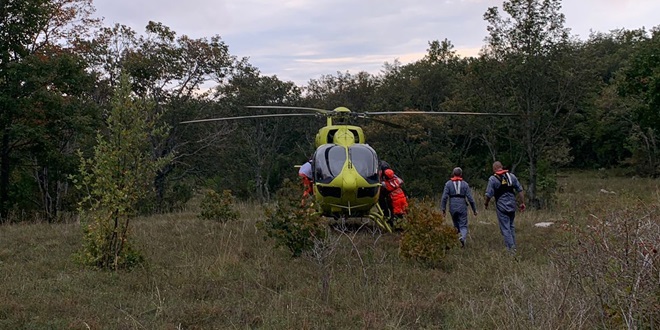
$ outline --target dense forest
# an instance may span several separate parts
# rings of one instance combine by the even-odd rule
[[[178,34],[163,23],[149,21],[144,31],[135,31],[124,25],[106,26],[95,17],[92,0],[7,0],[0,5],[0,222],[42,219],[51,222],[60,221],[76,211],[80,200],[88,193],[75,182],[104,135],[133,120],[109,122],[117,94],[122,92],[122,76],[130,82],[129,98],[140,105],[137,114],[147,126],[160,128],[146,131],[144,149],[157,166],[150,181],[150,195],[140,196],[141,213],[166,212],[182,207],[198,187],[230,189],[242,199],[268,200],[284,179],[296,177],[294,165],[303,163],[314,150],[314,134],[325,122],[320,119],[283,118],[183,125],[184,120],[265,113],[246,105],[290,105],[332,109],[342,105],[354,111],[455,111],[513,113],[519,116],[494,118],[422,116],[398,116],[387,119],[407,127],[397,130],[376,122],[362,122],[369,143],[405,180],[408,193],[415,197],[438,195],[453,166],[462,166],[467,179],[479,189],[489,174],[492,161],[498,159],[522,178],[532,206],[548,206],[557,187],[556,176],[561,169],[599,169],[625,175],[658,176],[660,167],[660,28],[593,32],[586,41],[574,37],[566,27],[560,0],[510,0],[501,8],[489,8],[483,15],[488,24],[483,48],[477,57],[459,57],[449,39],[429,41],[426,57],[412,63],[385,63],[380,74],[340,72],[311,79],[304,87],[263,74],[245,58],[235,57],[219,34],[197,39]]]

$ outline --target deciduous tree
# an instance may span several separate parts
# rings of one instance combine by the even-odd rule
[[[16,178],[26,177],[25,173],[32,173],[31,165],[37,165],[32,186],[36,191],[26,192],[42,197],[33,201],[40,206],[51,219],[58,207],[63,176],[50,174],[67,171],[65,165],[52,162],[45,157],[55,148],[64,152],[60,156],[70,157],[71,148],[64,147],[76,141],[73,133],[82,127],[71,124],[84,122],[85,98],[89,94],[90,78],[85,71],[86,65],[78,56],[77,41],[99,22],[89,17],[94,10],[90,0],[9,0],[0,2],[0,95],[0,173],[0,219],[6,219],[9,210],[22,197],[17,190]]]
[[[241,188],[247,193],[259,200],[269,200],[273,188],[284,178],[292,177],[286,173],[295,173],[294,164],[302,163],[309,155],[309,151],[312,146],[310,142],[303,140],[304,134],[299,133],[305,130],[307,118],[269,118],[263,119],[242,120],[234,123],[238,128],[227,148],[225,163],[216,165],[217,173],[227,177],[223,182],[239,193]],[[254,109],[247,110],[243,107],[250,105],[298,105],[301,91],[294,83],[282,81],[275,76],[263,76],[258,69],[246,63],[241,62],[227,84],[217,89],[218,102],[224,105],[232,116],[255,114]],[[250,187],[245,187],[244,182],[249,182]]]
[[[660,57],[660,25],[651,31],[651,37],[639,44],[637,49],[626,67],[622,69],[622,76],[618,83],[619,93],[627,99],[632,111],[634,126],[628,141],[629,145],[635,159],[634,161],[638,168],[650,174],[660,174]]]
[[[581,62],[579,57],[574,55],[579,46],[570,37],[569,29],[564,26],[565,18],[561,11],[561,0],[510,0],[503,3],[504,16],[496,7],[490,7],[483,17],[488,23],[487,45],[483,49],[482,56],[498,62],[502,73],[498,84],[489,86],[491,94],[500,94],[506,97],[505,107],[511,112],[521,115],[507,126],[510,138],[520,143],[525,154],[528,183],[526,188],[531,204],[539,208],[543,203],[538,194],[539,170],[542,161],[555,161],[564,159],[568,148],[555,148],[560,145],[567,146],[563,133],[572,116],[585,100],[589,85],[593,84],[595,76],[590,70],[588,63]]]
[[[107,86],[113,87],[117,82],[119,72],[124,72],[131,77],[133,90],[137,96],[155,105],[147,111],[152,111],[152,116],[157,116],[171,127],[166,136],[149,136],[153,159],[172,154],[173,160],[157,171],[154,181],[155,189],[154,203],[148,206],[153,211],[167,211],[171,206],[171,187],[190,174],[200,171],[198,157],[204,158],[215,152],[229,132],[226,125],[221,124],[191,127],[190,125],[178,125],[182,121],[217,116],[217,105],[210,102],[211,89],[217,84],[225,85],[236,61],[229,53],[227,45],[217,35],[210,38],[193,39],[185,35],[179,36],[173,30],[161,23],[149,22],[146,27],[146,32],[143,36],[122,24],[102,29],[89,45],[89,58]]]

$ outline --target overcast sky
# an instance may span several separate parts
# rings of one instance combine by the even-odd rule
[[[220,35],[229,48],[231,55],[245,57],[265,75],[276,75],[281,79],[302,85],[325,74],[334,74],[338,71],[356,73],[360,71],[378,73],[386,61],[391,63],[396,59],[405,64],[420,59],[426,52],[429,41],[449,39],[461,55],[476,55],[483,44],[487,31],[483,15],[489,6],[501,7],[502,0],[410,0],[406,1],[382,0],[95,0],[96,15],[103,17],[105,25],[126,24],[142,34],[149,20],[161,22],[179,34],[197,38]],[[566,24],[574,34],[585,40],[591,31],[607,32],[619,28],[634,29],[644,27],[648,30],[660,24],[660,0],[564,0],[562,12],[566,15]]]

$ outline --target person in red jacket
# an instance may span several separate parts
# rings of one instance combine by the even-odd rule
[[[299,172],[299,176],[303,183],[305,189],[303,193],[303,200],[312,195],[314,191],[313,188],[314,183],[313,178],[313,167],[312,160],[309,160],[300,167]]]
[[[393,213],[394,217],[403,217],[407,212],[408,203],[404,192],[402,189],[403,180],[394,174],[393,169],[386,169],[384,172],[384,180],[382,183],[382,185],[388,193],[389,198],[391,201]]]

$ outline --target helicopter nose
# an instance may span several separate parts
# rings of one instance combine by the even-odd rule
[[[356,175],[347,175],[343,176],[343,185],[344,193],[342,193],[346,196],[354,196],[357,189],[357,184]]]

